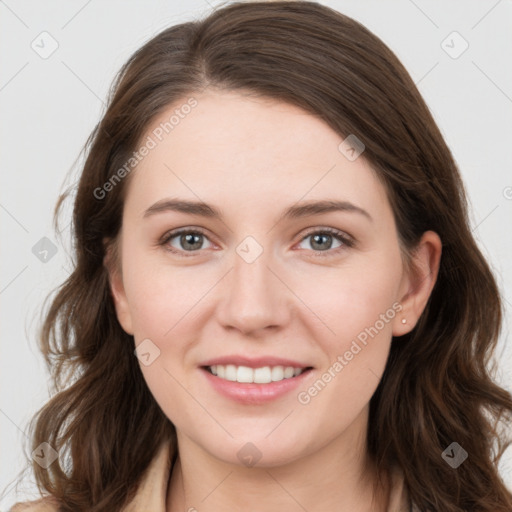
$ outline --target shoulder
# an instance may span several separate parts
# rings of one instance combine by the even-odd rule
[[[34,501],[30,501],[21,503],[17,503],[7,512],[58,512],[59,506],[59,502],[55,498],[51,497],[45,497]]]

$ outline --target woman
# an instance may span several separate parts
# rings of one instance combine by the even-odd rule
[[[91,137],[74,207],[76,267],[51,304],[42,333],[42,348],[62,388],[34,418],[33,447],[46,461],[49,446],[71,463],[33,464],[37,481],[49,496],[11,510],[110,511],[257,510],[360,511],[511,511],[512,496],[498,474],[493,443],[505,448],[508,441],[499,428],[511,424],[512,396],[494,382],[487,367],[500,331],[502,307],[494,277],[470,233],[463,185],[453,158],[416,86],[396,57],[379,39],[355,21],[315,2],[237,2],[214,12],[204,20],[170,27],[143,46],[120,71],[107,111]],[[66,370],[77,378],[62,385]]]

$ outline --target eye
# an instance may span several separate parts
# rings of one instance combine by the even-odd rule
[[[354,246],[354,240],[348,235],[338,230],[331,228],[318,229],[317,227],[316,231],[312,231],[302,238],[301,243],[311,237],[311,247],[315,257],[323,257],[335,254],[347,248]],[[203,244],[205,240],[209,240],[205,233],[199,228],[183,228],[166,234],[159,243],[171,252],[184,257],[193,256],[193,253],[204,249]],[[337,240],[339,244],[338,247],[332,248],[333,239]],[[172,242],[176,239],[174,245]]]
[[[332,228],[323,228],[323,229],[310,232],[301,240],[301,243],[311,237],[310,245],[315,253],[314,256],[318,256],[322,257],[331,255],[334,253],[336,254],[341,251],[354,245],[353,239],[344,233]],[[332,248],[333,239],[337,240],[339,243],[338,247]]]
[[[166,247],[166,249],[181,256],[187,257],[188,255],[183,253],[190,252],[196,252],[202,249],[203,241],[208,239],[203,231],[197,228],[193,229],[186,228],[171,232],[165,235],[160,244]],[[177,247],[170,242],[174,239],[176,239]]]

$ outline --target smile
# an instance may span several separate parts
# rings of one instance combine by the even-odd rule
[[[252,368],[245,366],[238,366],[230,364],[224,365],[219,365],[207,366],[206,368],[209,372],[221,379],[241,383],[250,383],[267,384],[272,382],[276,382],[298,376],[308,368],[303,368],[288,366],[265,366],[257,368]]]

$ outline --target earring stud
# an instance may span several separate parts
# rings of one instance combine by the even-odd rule
[[[408,321],[404,318],[401,320],[402,324],[404,324]]]

